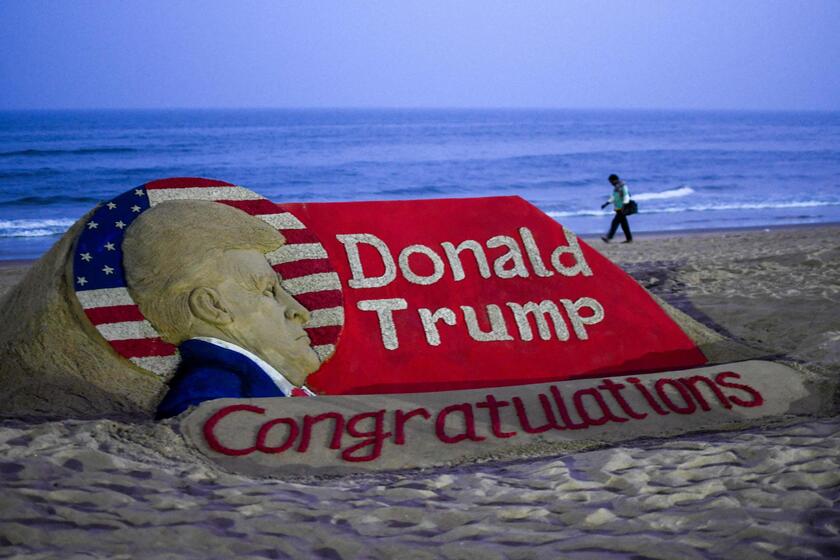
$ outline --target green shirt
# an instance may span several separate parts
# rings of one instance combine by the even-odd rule
[[[622,184],[619,188],[615,188],[612,194],[611,200],[613,204],[616,211],[621,210],[625,204],[627,204],[630,200],[629,191],[626,184]]]

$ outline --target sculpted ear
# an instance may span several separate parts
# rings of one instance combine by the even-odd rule
[[[199,287],[192,290],[189,296],[189,306],[194,316],[210,324],[217,325],[225,325],[230,323],[233,319],[232,314],[224,304],[220,295],[217,290],[207,287]]]

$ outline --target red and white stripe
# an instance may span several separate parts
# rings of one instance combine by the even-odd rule
[[[280,274],[282,287],[312,314],[310,319],[304,327],[312,343],[312,347],[322,362],[334,353],[337,340],[344,322],[344,311],[340,279],[328,260],[325,249],[316,236],[292,213],[285,211],[272,214],[255,215],[278,229],[285,237],[287,243],[277,250],[265,255],[274,270]],[[278,210],[283,208],[275,205]]]
[[[99,333],[108,341],[117,353],[127,358],[137,366],[163,376],[173,373],[179,361],[176,347],[163,341],[152,325],[145,319],[125,287],[75,292],[85,313]]]
[[[283,287],[302,305],[310,311],[311,319],[304,327],[312,342],[313,348],[322,362],[333,354],[344,320],[343,301],[339,277],[331,267],[325,249],[316,236],[296,216],[270,201],[245,188],[222,182],[204,179],[167,179],[149,183],[145,187],[151,207],[167,200],[210,200],[238,208],[270,224],[284,235],[287,243],[276,251],[266,255],[273,268],[281,275]],[[163,341],[152,325],[145,319],[125,287],[77,292],[79,302],[94,326],[118,353],[140,367],[166,378],[173,374],[179,362],[177,348]]]

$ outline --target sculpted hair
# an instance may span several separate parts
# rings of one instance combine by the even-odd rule
[[[196,200],[175,200],[163,202],[142,213],[127,230],[123,244],[123,261],[129,292],[143,314],[152,324],[166,342],[177,345],[189,338],[193,319],[189,304],[189,296],[194,288],[202,286],[212,287],[228,272],[224,260],[224,253],[229,250],[252,249],[265,253],[278,249],[285,241],[283,236],[270,225],[238,209],[216,202]]]

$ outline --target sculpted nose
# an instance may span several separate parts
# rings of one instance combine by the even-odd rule
[[[297,321],[301,324],[306,324],[311,318],[310,312],[291,297],[290,295],[288,298],[288,305],[285,311],[285,315],[287,319]]]
[[[311,319],[311,315],[309,311],[295,300],[290,293],[285,290],[282,286],[278,286],[275,297],[285,308],[284,315],[287,320],[297,321],[302,325],[308,323]]]

